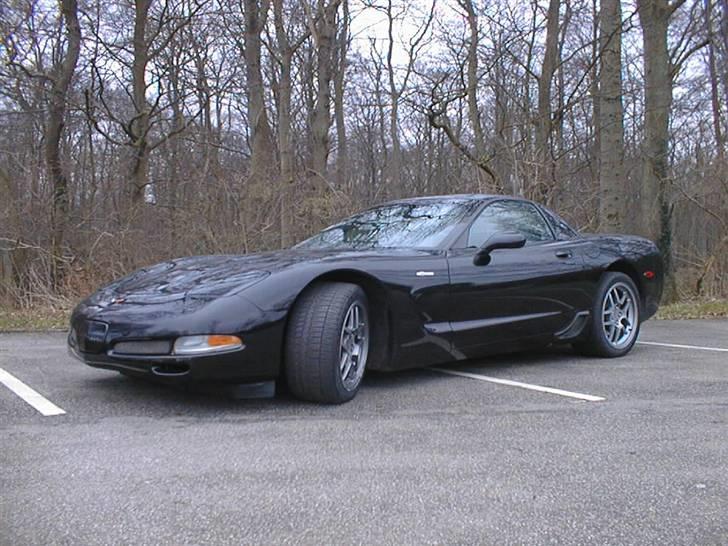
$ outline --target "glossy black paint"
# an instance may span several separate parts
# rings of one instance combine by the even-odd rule
[[[515,198],[472,195],[472,210],[438,249],[315,250],[294,249],[243,256],[199,256],[174,260],[140,270],[97,291],[78,305],[71,317],[70,351],[90,365],[177,380],[247,382],[276,379],[281,372],[287,315],[302,292],[312,283],[328,280],[346,281],[361,284],[370,300],[374,347],[367,367],[388,370],[423,366],[575,339],[583,330],[600,275],[608,269],[623,271],[634,279],[642,296],[642,320],[656,312],[662,289],[662,266],[658,250],[652,242],[638,237],[600,235],[556,237],[553,241],[516,248],[490,248],[488,265],[475,265],[476,248],[465,248],[464,235],[475,216],[491,202]],[[238,334],[246,346],[240,351],[200,357],[119,355],[113,352],[114,343],[123,340],[173,340],[181,335],[212,334]],[[644,276],[646,270],[655,274],[651,280]],[[448,196],[419,199],[449,200]],[[551,213],[539,208],[545,218]]]

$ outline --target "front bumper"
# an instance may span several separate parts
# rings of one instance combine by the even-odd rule
[[[112,346],[105,345],[93,347],[93,352],[85,352],[81,350],[73,328],[68,337],[68,351],[75,358],[92,367],[117,371],[140,377],[154,377],[166,382],[181,383],[248,383],[275,380],[279,373],[278,351],[265,349],[271,347],[270,332],[260,332],[244,335],[249,344],[237,349],[217,353],[197,355],[138,355],[114,353]]]
[[[281,351],[286,314],[265,313],[242,297],[237,296],[212,301],[195,312],[187,312],[174,306],[176,302],[150,305],[116,304],[103,308],[81,304],[75,309],[71,317],[68,347],[72,355],[92,367],[114,370],[131,375],[155,377],[170,382],[213,382],[242,383],[274,380],[278,377],[281,366]],[[242,339],[244,346],[223,352],[184,355],[166,354],[115,353],[114,349],[119,342],[141,341],[167,342],[170,351],[174,340],[182,336],[220,334],[236,335]]]
[[[113,370],[139,376],[151,376],[175,382],[191,381],[196,382],[229,382],[234,383],[274,379],[271,373],[263,373],[255,366],[246,365],[245,348],[223,353],[197,356],[152,355],[115,355],[112,350],[98,353],[84,353],[74,346],[69,335],[68,351],[74,357],[92,367]]]

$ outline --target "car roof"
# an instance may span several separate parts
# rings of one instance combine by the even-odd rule
[[[417,203],[442,202],[479,201],[479,202],[503,198],[528,201],[520,196],[497,194],[478,194],[472,193],[470,194],[452,194],[412,197],[399,199],[382,203],[382,205],[404,203]]]

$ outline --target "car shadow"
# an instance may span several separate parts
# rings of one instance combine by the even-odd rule
[[[122,403],[140,404],[144,407],[171,407],[182,406],[193,409],[207,409],[213,411],[222,411],[245,407],[252,409],[264,409],[273,402],[275,398],[249,398],[243,399],[233,396],[226,385],[188,385],[165,383],[148,378],[143,378],[124,376],[120,374],[113,374],[106,377],[88,378],[85,382],[90,392],[98,395],[109,404]]]
[[[467,368],[471,369],[476,368],[493,372],[509,370],[534,366],[541,366],[563,364],[573,365],[576,358],[581,365],[584,360],[593,360],[597,361],[602,359],[593,359],[580,355],[569,346],[554,346],[542,349],[500,354],[488,357],[451,362],[436,367],[447,369]]]
[[[155,410],[175,413],[218,414],[228,412],[253,413],[269,412],[303,414],[329,414],[338,408],[356,405],[362,394],[344,406],[330,406],[300,401],[293,396],[283,382],[277,383],[274,396],[262,398],[248,398],[235,392],[235,386],[208,384],[203,385],[166,383],[147,378],[124,376],[120,374],[85,379],[86,392],[92,392],[109,404],[133,405],[142,411]],[[569,347],[553,347],[541,350],[497,355],[493,357],[449,362],[435,367],[454,370],[463,369],[493,373],[511,371],[515,368],[551,364],[560,358],[574,359],[575,353]],[[415,368],[406,370],[389,372],[368,371],[364,378],[362,386],[363,392],[375,393],[422,387],[441,382],[443,378],[442,374],[428,368]]]

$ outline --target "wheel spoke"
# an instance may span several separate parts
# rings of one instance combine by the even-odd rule
[[[352,360],[351,355],[346,354],[342,356],[340,363],[340,367],[342,379],[346,379],[349,374],[351,368]]]
[[[624,305],[627,300],[629,295],[626,291],[617,291],[617,296],[618,304],[620,308]]]

